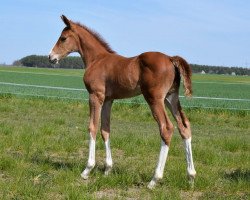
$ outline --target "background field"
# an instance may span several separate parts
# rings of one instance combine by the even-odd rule
[[[83,100],[81,99],[88,99],[88,95],[84,87],[82,79],[83,75],[83,70],[55,69],[17,68],[8,68],[0,67],[0,93],[8,93],[26,96],[41,96],[63,98]],[[203,75],[193,74],[193,82],[194,96],[191,100],[187,100],[181,96],[182,104],[186,107],[208,107],[217,108],[236,109],[241,110],[246,109],[250,110],[250,76],[237,76],[215,75]],[[135,98],[118,101],[125,103],[133,102],[140,103],[145,103],[144,99],[140,96]],[[183,95],[182,90],[180,95]]]
[[[210,99],[186,101],[183,97],[182,102],[187,106],[198,106],[217,107],[217,109],[184,108],[192,124],[194,159],[197,171],[197,177],[194,189],[189,188],[186,178],[186,168],[184,151],[182,142],[176,128],[171,145],[164,178],[155,190],[151,191],[145,187],[152,177],[158,157],[160,146],[160,139],[157,127],[146,104],[115,104],[112,111],[111,142],[114,164],[114,168],[110,176],[106,177],[103,175],[104,165],[104,147],[100,135],[98,135],[97,149],[97,165],[88,181],[84,181],[79,177],[86,164],[88,152],[88,137],[87,130],[89,105],[83,100],[88,95],[83,95],[82,70],[33,69],[13,68],[0,68],[0,113],[0,199],[7,199],[249,199],[250,181],[250,142],[249,110],[249,101],[241,101],[215,100],[216,104]],[[241,99],[249,100],[249,77],[240,77],[204,75],[194,75],[193,79],[194,83],[195,96]],[[64,88],[75,88],[81,90],[69,90]],[[62,88],[45,88],[43,86],[58,87]],[[238,110],[227,110],[228,108],[235,108]],[[132,101],[141,102],[140,98]],[[15,92],[20,95],[10,95]],[[39,85],[44,88],[33,87]],[[44,96],[53,96],[53,98],[48,98]],[[227,109],[218,109],[222,106]],[[33,86],[22,86],[24,84]],[[44,95],[39,97],[34,96]]]

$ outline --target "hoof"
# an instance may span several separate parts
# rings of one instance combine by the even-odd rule
[[[189,181],[190,188],[194,188],[194,186],[195,174],[193,175],[188,175],[188,183]]]
[[[148,185],[147,188],[151,190],[155,188],[157,181],[153,178]]]
[[[81,174],[81,177],[85,180],[87,180],[89,176],[90,170],[91,172],[91,169],[87,167]]]
[[[85,180],[87,180],[89,177],[87,174],[81,173],[81,177]]]
[[[107,176],[109,175],[112,169],[112,166],[109,166],[105,168],[105,170],[104,175]]]
[[[88,179],[89,176],[88,176],[93,168],[94,168],[95,164],[95,163],[91,164],[88,164],[84,171],[81,173],[81,176],[84,180]]]

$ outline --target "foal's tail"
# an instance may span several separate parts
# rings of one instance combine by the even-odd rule
[[[186,60],[181,57],[177,56],[172,56],[174,57],[170,57],[170,59],[173,64],[179,71],[183,78],[183,83],[185,91],[185,95],[189,97],[193,96],[192,95],[192,84],[191,80],[192,72],[190,67]]]

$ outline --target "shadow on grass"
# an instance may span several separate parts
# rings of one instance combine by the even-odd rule
[[[114,165],[110,173],[107,178],[111,179],[119,185],[127,186],[132,185],[137,187],[141,187],[148,183],[150,181],[151,175],[144,172],[136,172],[127,168],[124,167],[124,166]],[[105,167],[105,165],[97,165],[96,168],[96,170],[104,175]]]
[[[228,179],[232,181],[237,181],[237,183],[240,179],[241,180],[245,181],[250,182],[250,170],[237,169],[229,172],[227,172],[225,173],[224,176],[225,179]]]
[[[31,158],[32,163],[34,163],[40,165],[48,165],[52,167],[52,168],[56,170],[65,169],[72,170],[72,169],[77,167],[78,165],[77,163],[63,160],[56,159],[49,157],[41,157],[35,156]]]
[[[120,166],[114,165],[112,168],[111,172],[110,173],[110,174],[115,175],[117,176],[122,175],[127,173],[127,170]],[[103,173],[104,175],[105,169],[105,164],[103,163],[97,163],[95,166],[94,170],[93,170],[94,172]]]

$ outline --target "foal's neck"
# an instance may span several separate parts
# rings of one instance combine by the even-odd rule
[[[90,64],[101,56],[109,53],[100,43],[93,35],[83,28],[79,27],[78,29],[79,43],[79,52],[82,58],[85,65],[85,68],[87,68]]]

